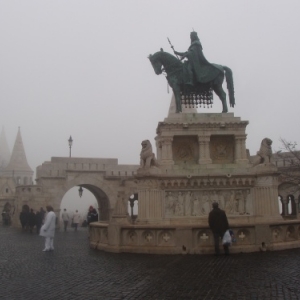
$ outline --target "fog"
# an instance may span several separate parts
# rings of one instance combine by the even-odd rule
[[[247,128],[247,146],[252,156],[258,150],[262,139],[266,137],[273,139],[273,150],[281,148],[279,137],[298,142],[299,116],[299,96],[294,90],[299,85],[300,49],[299,35],[300,21],[299,15],[300,1],[260,1],[178,1],[163,0],[139,1],[135,0],[119,1],[80,1],[76,0],[24,1],[5,0],[0,2],[0,94],[2,106],[0,117],[11,150],[20,126],[29,165],[32,169],[55,156],[69,156],[68,140],[71,134],[73,139],[72,157],[85,157],[118,158],[120,164],[139,164],[140,141],[148,138],[154,146],[157,124],[166,117],[172,93],[167,94],[167,82],[163,75],[156,76],[147,56],[162,49],[172,53],[167,37],[169,37],[177,51],[186,51],[190,44],[189,34],[193,29],[198,32],[205,56],[211,62],[231,67],[234,77],[236,106],[229,111],[250,122]],[[214,107],[204,112],[222,112],[221,103],[215,95]]]

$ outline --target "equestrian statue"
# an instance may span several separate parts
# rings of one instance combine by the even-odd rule
[[[234,107],[235,103],[234,94],[234,89],[232,73],[231,69],[225,66],[209,63],[203,53],[203,49],[197,34],[194,30],[190,35],[191,40],[191,44],[186,52],[179,52],[175,51],[171,43],[170,43],[176,57],[169,53],[163,51],[163,49],[148,57],[153,67],[156,74],[159,75],[165,72],[168,83],[173,90],[176,102],[176,112],[178,113],[182,112],[182,103],[191,105],[204,104],[211,105],[213,96],[212,91],[214,91],[221,101],[223,106],[222,113],[227,113],[228,109],[226,101],[226,94],[222,88],[222,84],[225,76],[227,84],[227,88],[229,93],[229,98],[230,106]],[[179,55],[181,59],[178,58]]]

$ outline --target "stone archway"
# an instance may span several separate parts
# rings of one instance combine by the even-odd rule
[[[91,192],[97,200],[98,206],[97,208],[99,217],[99,221],[108,221],[111,217],[112,211],[115,207],[117,196],[117,189],[112,186],[106,182],[103,178],[94,178],[90,176],[86,176],[82,174],[66,182],[59,188],[57,186],[57,192],[58,192],[55,196],[54,202],[55,202],[56,211],[60,211],[61,202],[64,196],[71,188],[76,187],[81,187]]]
[[[101,189],[100,188],[93,185],[87,184],[82,184],[79,186],[88,190],[93,194],[96,199],[98,204],[98,208],[96,208],[98,211],[99,221],[108,221],[109,219],[110,205],[109,200],[105,192]]]
[[[282,216],[291,217],[297,217],[298,211],[298,200],[300,196],[299,193],[300,193],[298,185],[288,182],[284,182],[278,186],[278,194],[280,198],[280,200],[282,204]]]

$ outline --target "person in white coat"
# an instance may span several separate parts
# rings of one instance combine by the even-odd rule
[[[80,222],[80,216],[78,212],[78,211],[77,209],[73,216],[73,218],[74,230],[77,231],[78,225]]]
[[[61,217],[62,217],[62,218],[64,225],[64,231],[67,231],[68,222],[69,220],[69,216],[66,209],[64,209],[64,210]]]
[[[54,249],[53,243],[55,232],[56,220],[56,216],[54,212],[53,211],[53,207],[49,205],[47,206],[46,207],[47,211],[47,215],[46,215],[44,224],[41,228],[40,231],[40,235],[45,237],[45,247],[43,251],[53,251]]]

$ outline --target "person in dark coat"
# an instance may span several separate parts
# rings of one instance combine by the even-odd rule
[[[19,217],[21,224],[23,230],[27,230],[29,223],[28,225],[29,221],[29,213],[24,207],[21,212]]]
[[[30,233],[32,233],[33,229],[36,224],[36,215],[33,210],[34,209],[30,209],[28,222],[29,226]]]
[[[219,247],[219,241],[220,237],[222,239],[225,233],[229,228],[228,220],[225,211],[221,210],[218,206],[218,202],[214,202],[212,205],[213,209],[212,210],[209,214],[208,223],[209,221],[209,226],[212,231],[214,236],[215,254],[219,255],[220,252]],[[229,249],[228,245],[223,245],[224,251],[227,256],[229,253]]]
[[[90,224],[92,222],[97,222],[98,220],[98,214],[95,208],[94,209],[92,205],[91,207],[90,205],[89,210],[87,217],[87,223]]]
[[[40,229],[42,225],[44,220],[45,212],[42,207],[41,209],[40,207],[40,211],[37,211],[36,216],[36,230],[38,235],[40,233]]]

